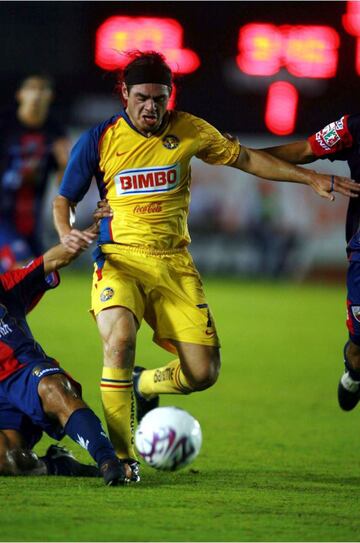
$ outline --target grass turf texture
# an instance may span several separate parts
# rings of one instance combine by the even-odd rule
[[[233,280],[206,280],[206,289],[222,340],[223,367],[220,379],[213,389],[187,397],[167,396],[161,403],[185,407],[201,422],[204,440],[201,454],[191,467],[175,473],[162,473],[143,466],[141,485],[122,488],[106,488],[101,480],[61,478],[0,478],[0,540],[5,541],[260,541],[358,541],[360,532],[358,509],[360,474],[359,460],[360,440],[359,426],[360,410],[344,414],[336,405],[336,386],[342,370],[342,349],[346,336],[344,325],[344,288],[336,287],[246,283]],[[101,412],[98,386],[101,370],[101,349],[95,325],[86,313],[89,293],[89,277],[66,271],[60,288],[48,294],[31,316],[30,322],[36,336],[46,350],[60,361],[83,385],[85,399],[97,412]],[[146,324],[140,332],[136,362],[154,367],[171,359],[168,354],[151,343],[151,334]],[[89,457],[84,450],[65,438],[64,443],[84,461]],[[46,436],[36,449],[43,453],[51,441]]]

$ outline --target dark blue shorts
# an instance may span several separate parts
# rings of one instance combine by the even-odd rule
[[[360,346],[360,261],[355,260],[350,262],[347,274],[347,319],[346,323],[349,331],[349,337],[355,344]]]
[[[48,418],[43,410],[40,398],[38,394],[38,387],[39,383],[43,377],[59,373],[65,374],[63,369],[57,366],[55,362],[47,361],[42,362],[36,361],[28,364],[23,368],[15,372],[6,379],[0,382],[0,430],[8,429],[17,430],[24,437],[29,448],[31,448],[40,440],[43,431],[55,439],[60,440],[64,435],[62,428],[54,421]]]

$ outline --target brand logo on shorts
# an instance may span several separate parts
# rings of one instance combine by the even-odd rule
[[[356,321],[360,322],[360,306],[351,306],[352,313]]]
[[[59,368],[58,367],[48,366],[40,365],[42,366],[36,366],[32,371],[32,375],[33,375],[38,378],[39,378],[46,374],[51,373],[57,373],[59,372]]]
[[[140,169],[130,169],[119,172],[114,178],[117,195],[122,196],[153,193],[166,192],[173,190],[178,186],[180,179],[180,169],[179,164],[176,163],[168,166],[155,167]]]
[[[107,288],[104,288],[100,295],[100,300],[103,302],[105,302],[111,299],[112,298],[114,294],[114,290],[110,287],[105,287]]]
[[[180,142],[177,136],[173,135],[167,135],[169,136],[165,136],[162,141],[164,147],[170,150],[176,149],[179,145]]]

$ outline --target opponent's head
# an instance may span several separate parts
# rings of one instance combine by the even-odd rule
[[[43,116],[47,114],[50,105],[54,96],[54,87],[52,79],[49,76],[40,74],[33,74],[24,78],[19,84],[15,96],[20,108],[24,111],[28,112],[31,114]]]
[[[134,125],[139,131],[147,135],[154,133],[159,129],[165,116],[172,88],[172,72],[165,60],[164,56],[154,51],[148,52],[137,52],[132,54],[132,59],[123,70],[121,85],[121,93],[126,105],[126,111]]]

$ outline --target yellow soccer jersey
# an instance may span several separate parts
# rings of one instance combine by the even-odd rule
[[[60,187],[59,193],[73,202],[80,201],[89,188],[93,175],[96,178],[101,198],[107,199],[113,211],[113,217],[101,220],[99,244],[113,243],[131,246],[140,246],[158,250],[169,250],[186,246],[190,241],[187,223],[189,208],[191,176],[190,160],[195,156],[210,164],[229,165],[235,161],[239,153],[240,147],[239,143],[230,141],[219,133],[215,128],[205,121],[185,112],[170,111],[168,115],[167,123],[161,132],[147,137],[140,133],[133,125],[125,112],[115,116],[85,133],[74,147]]]

